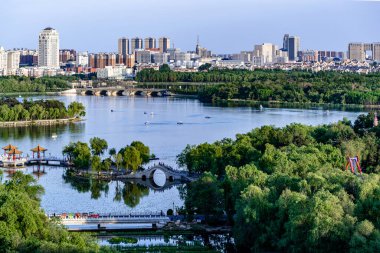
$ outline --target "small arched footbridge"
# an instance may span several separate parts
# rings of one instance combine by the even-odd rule
[[[136,172],[135,173],[123,176],[124,178],[133,179],[139,179],[143,181],[150,180],[148,179],[153,179],[154,175],[157,171],[164,173],[166,180],[170,182],[175,181],[183,181],[188,182],[197,179],[191,176],[190,176],[188,172],[184,171],[176,170],[171,167],[161,163],[160,164],[152,166],[145,170]]]

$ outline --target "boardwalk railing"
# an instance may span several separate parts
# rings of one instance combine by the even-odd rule
[[[69,213],[55,214],[57,213],[52,214],[48,214],[46,215],[50,218],[61,218],[62,220],[69,219],[123,219],[145,219],[152,218],[156,219],[157,218],[164,218],[168,217],[163,212],[149,213],[131,213],[127,214],[119,213],[109,213],[101,214],[95,213],[89,212],[91,213]]]

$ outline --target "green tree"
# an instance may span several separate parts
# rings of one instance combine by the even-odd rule
[[[104,154],[104,153],[108,148],[108,144],[106,140],[96,137],[90,139],[90,144],[91,150],[93,155],[95,155],[99,156]]]

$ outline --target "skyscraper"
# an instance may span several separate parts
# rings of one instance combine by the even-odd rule
[[[288,51],[289,49],[289,34],[285,34],[283,38],[283,48],[281,48],[285,51]]]
[[[57,31],[55,29],[48,27],[43,30],[39,35],[39,43],[38,66],[43,67],[55,68],[59,68],[59,35]]]
[[[289,61],[297,61],[298,59],[298,53],[300,50],[300,38],[296,36],[290,36],[289,39],[289,44],[288,51]]]
[[[141,38],[135,37],[137,38],[132,38],[131,41],[131,52],[132,54],[135,53],[136,50],[139,49],[143,49],[143,40]]]
[[[166,52],[165,53],[168,51],[166,50],[170,48],[170,39],[166,37],[163,37],[159,39],[159,44],[160,52],[162,53]]]
[[[5,51],[3,47],[0,47],[0,70],[4,70],[7,69],[7,63],[8,55],[6,51]]]
[[[125,59],[126,55],[128,55],[130,51],[129,46],[129,39],[125,37],[121,38],[119,38],[118,41],[118,52],[121,56],[122,54]]]
[[[146,38],[144,42],[145,46],[145,49],[152,49],[156,48],[156,39],[151,37],[147,38]]]

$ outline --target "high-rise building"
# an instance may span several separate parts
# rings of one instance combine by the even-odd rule
[[[167,52],[169,55],[169,61],[174,61],[175,59],[175,54],[180,52],[181,50],[177,48],[171,48],[167,50]]]
[[[129,39],[125,37],[118,39],[118,54],[123,56],[125,58],[130,52],[129,43]]]
[[[275,45],[270,43],[266,43],[259,45],[255,45],[253,54],[256,59],[260,58],[260,64],[256,64],[259,65],[270,64],[275,62],[276,52],[278,50],[278,46]]]
[[[55,29],[48,27],[43,30],[39,35],[39,49],[38,66],[43,67],[55,68],[59,68],[59,35],[57,31]]]
[[[301,51],[300,54],[301,61],[306,62],[318,62],[319,60],[319,52],[315,50],[307,50],[305,51]]]
[[[283,48],[281,48],[285,51],[288,51],[289,49],[289,34],[285,34],[283,38]]]
[[[131,52],[132,54],[136,52],[135,51],[139,49],[143,49],[143,40],[141,38],[135,37],[137,38],[132,38],[131,41]]]
[[[14,70],[19,68],[20,66],[20,52],[18,51],[8,51],[7,62],[7,69],[10,70]]]
[[[5,51],[3,47],[0,47],[0,70],[4,70],[7,69],[7,63],[8,65],[7,61],[8,55],[6,51]]]
[[[86,67],[89,65],[89,57],[88,52],[82,52],[78,53],[78,54],[76,58],[76,62],[77,66],[81,66]]]
[[[136,58],[136,62],[139,63],[145,63],[147,64],[152,62],[151,56],[152,54],[152,52],[148,50],[136,50],[135,52]]]
[[[96,68],[96,59],[95,54],[89,54],[88,57],[88,66],[92,68]]]
[[[23,49],[21,50],[20,51],[20,66],[37,66],[38,64],[38,51],[34,50]]]
[[[167,53],[155,53],[153,54],[152,55],[152,62],[158,64],[164,64],[168,63],[169,59],[169,54]]]
[[[170,47],[170,39],[166,37],[161,37],[159,40],[159,44],[160,52],[162,53],[166,53],[167,51]]]
[[[135,65],[135,55],[133,54],[129,54],[131,55],[127,55],[127,57],[125,61],[126,63],[127,68],[133,68]]]
[[[67,63],[69,61],[75,61],[76,59],[76,51],[73,49],[62,49],[64,50],[59,50],[59,62],[62,63]]]
[[[297,61],[298,59],[298,53],[300,50],[300,38],[296,36],[290,36],[289,38],[289,42],[288,53],[289,61]]]
[[[151,37],[147,38],[146,37],[144,43],[145,45],[145,49],[155,49],[156,47],[156,39]]]
[[[367,58],[370,60],[376,61],[380,61],[380,43],[350,43],[348,47],[348,58],[352,60],[356,60],[361,62],[366,60],[367,57],[366,52],[370,52],[370,56]]]
[[[319,61],[323,61],[334,58],[339,58],[343,60],[346,57],[344,52],[337,51],[333,51],[319,50],[318,53],[318,59]]]

